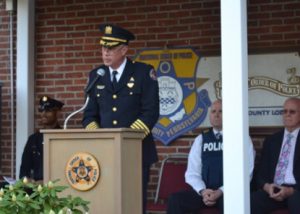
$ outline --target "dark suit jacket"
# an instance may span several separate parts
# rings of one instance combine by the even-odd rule
[[[259,188],[263,188],[264,183],[273,183],[276,167],[279,157],[283,139],[284,135],[284,130],[282,130],[266,138],[263,145],[262,155],[260,160],[259,163],[259,167],[257,177],[256,176],[258,186]],[[300,190],[300,132],[299,132],[297,137],[294,158],[293,172],[296,182],[295,188],[299,190]]]
[[[20,179],[26,176],[26,177],[31,178],[35,180],[43,180],[43,133],[37,132],[31,135],[30,135],[26,143],[22,156],[22,160],[20,168],[20,173],[19,177]],[[60,129],[62,128],[58,125],[53,129]]]
[[[35,180],[42,180],[43,178],[43,134],[39,132],[36,132],[29,137],[23,152],[22,159],[22,161],[20,169],[20,173],[19,177],[22,178],[25,176],[29,178],[31,178]]]
[[[152,66],[144,63],[136,62],[134,62],[128,59],[125,68],[116,88],[115,90],[112,85],[109,69],[107,66],[103,65],[95,69],[90,72],[89,82],[93,81],[97,74],[96,73],[99,68],[103,68],[105,70],[105,74],[100,77],[92,89],[90,95],[90,101],[85,109],[82,123],[84,127],[96,122],[100,128],[129,128],[133,124],[137,125],[134,127],[147,127],[150,132],[158,120],[159,114],[159,103],[158,82],[154,76],[154,70]],[[157,161],[157,153],[151,132],[144,138],[142,148],[143,164],[149,165]]]

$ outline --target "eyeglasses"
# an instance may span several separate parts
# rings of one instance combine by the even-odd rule
[[[219,112],[217,113],[222,113],[222,110],[217,110],[213,109],[212,111],[211,109],[211,113],[216,113]]]
[[[102,47],[102,52],[108,52],[115,53],[121,50],[124,46],[122,45],[120,45],[112,48]]]
[[[293,115],[296,114],[297,111],[292,109],[284,109],[283,112],[285,114],[289,114]]]

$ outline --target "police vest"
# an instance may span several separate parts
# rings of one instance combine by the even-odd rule
[[[221,186],[223,185],[223,158],[222,160],[223,152],[223,144],[222,139],[217,140],[214,133],[211,128],[208,132],[202,133],[203,139],[202,148],[201,153],[202,151],[202,178],[205,183],[207,188],[213,189],[217,189]]]

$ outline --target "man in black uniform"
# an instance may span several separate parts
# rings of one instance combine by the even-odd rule
[[[88,129],[105,128],[118,128],[125,127],[142,130],[144,131],[145,135],[142,146],[143,169],[143,211],[145,214],[147,188],[147,184],[149,179],[149,172],[151,164],[157,161],[157,153],[151,130],[157,121],[159,114],[159,101],[158,84],[154,68],[150,65],[139,62],[134,62],[126,57],[129,41],[135,39],[135,36],[129,31],[117,26],[109,24],[100,25],[100,30],[103,34],[100,41],[102,48],[102,57],[104,65],[99,66],[90,72],[88,85],[92,87],[89,94],[90,99],[85,109],[82,123],[84,127]],[[101,70],[101,75],[96,73]],[[94,82],[96,77],[98,81]]]
[[[29,136],[29,137],[24,149],[22,157],[22,161],[20,169],[20,178],[26,177],[34,180],[35,181],[43,181],[43,133],[37,132]],[[58,113],[61,109],[63,107],[64,103],[44,95],[40,100],[40,105],[39,109],[41,118],[41,123],[44,129],[59,129],[60,127],[57,119]]]

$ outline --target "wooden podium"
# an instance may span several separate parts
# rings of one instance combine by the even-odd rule
[[[143,132],[126,128],[116,129],[102,129],[92,130],[78,129],[56,130],[41,130],[44,134],[44,182],[51,180],[60,179],[59,184],[70,187],[62,193],[65,195],[79,196],[86,200],[91,202],[89,206],[90,210],[89,213],[96,214],[142,214],[142,144]],[[93,164],[85,163],[82,161],[78,164],[80,158],[89,160],[93,159]],[[80,185],[85,188],[91,188],[82,190]],[[78,172],[81,168],[83,171]],[[97,164],[94,164],[96,160]],[[95,182],[98,177],[99,179]]]

